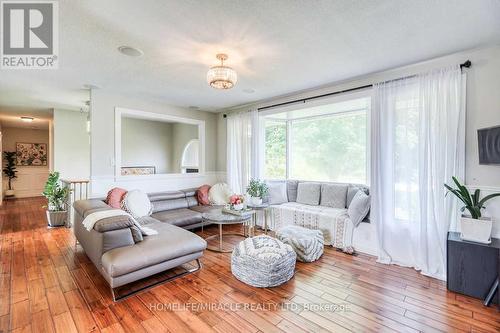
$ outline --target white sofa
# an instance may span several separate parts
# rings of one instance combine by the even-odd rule
[[[348,209],[354,193],[362,191],[368,194],[369,190],[367,186],[358,184],[305,182],[289,180],[287,181],[269,181],[270,193],[267,199],[272,208],[272,216],[271,229],[277,229],[283,226],[292,224],[323,231],[325,239],[325,244],[331,245],[351,254],[354,250],[353,242],[357,229],[361,230],[365,238],[372,228],[365,226],[370,223],[369,212],[362,222],[355,226],[348,213]],[[310,190],[307,196],[298,194],[300,187],[304,192],[305,184],[314,184],[314,188],[320,187],[319,193]],[[322,187],[332,185],[337,193],[333,196]],[[286,187],[286,193],[276,196],[276,189]],[[342,197],[341,189],[345,189],[345,198]],[[329,195],[327,202],[321,194]],[[372,247],[369,244],[366,248]],[[364,252],[366,251],[362,245]]]

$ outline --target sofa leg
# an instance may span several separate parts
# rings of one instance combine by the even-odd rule
[[[169,277],[151,284],[140,288],[140,289],[133,291],[123,295],[119,295],[115,294],[114,288],[111,287],[111,292],[113,299],[114,302],[120,301],[127,298],[135,295],[141,292],[145,291],[154,287],[161,284],[172,281],[173,280],[184,276],[195,272],[201,269],[202,265],[199,259],[196,259],[197,267],[195,267],[179,274]]]

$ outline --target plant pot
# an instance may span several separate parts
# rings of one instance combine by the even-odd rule
[[[254,206],[258,206],[262,205],[262,198],[258,197],[251,197],[250,200],[251,205]]]
[[[486,218],[474,219],[468,216],[461,216],[461,233],[460,237],[464,240],[486,244],[492,243],[491,242],[492,222],[491,218]]]
[[[67,211],[48,211],[47,209],[46,213],[48,225],[51,227],[56,227],[63,226],[66,224],[67,216]]]
[[[8,197],[14,196],[15,192],[14,190],[6,190],[5,192],[5,196]]]

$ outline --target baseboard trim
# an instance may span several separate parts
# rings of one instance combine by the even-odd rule
[[[378,252],[377,249],[367,247],[359,246],[354,245],[354,248],[356,252],[358,252],[369,255],[374,256],[378,256]]]

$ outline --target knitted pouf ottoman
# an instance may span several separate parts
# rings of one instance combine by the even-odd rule
[[[313,262],[320,258],[323,253],[324,243],[324,239],[322,231],[309,229],[293,225],[285,226],[276,231],[276,237],[284,243],[290,245],[294,250],[297,256],[297,260],[304,262]]]
[[[286,282],[293,277],[295,267],[296,255],[294,251],[291,247],[272,237],[263,235],[249,238],[248,238],[239,243],[232,252],[231,263],[232,274],[239,280],[249,285],[256,287],[272,287],[280,285]]]

